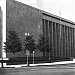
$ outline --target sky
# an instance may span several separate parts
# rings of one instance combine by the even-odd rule
[[[75,22],[75,0],[15,0],[29,5],[40,9],[48,12],[55,15],[60,16],[64,18]]]

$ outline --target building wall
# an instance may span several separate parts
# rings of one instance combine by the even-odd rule
[[[2,11],[0,6],[0,58],[2,55]]]
[[[18,32],[20,40],[21,40],[22,45],[25,45],[23,44],[25,37],[25,33],[31,33],[29,34],[34,35],[34,39],[35,39],[37,44],[38,40],[37,42],[39,35],[40,34],[42,33],[42,22],[41,18],[42,18],[41,12],[37,9],[34,8],[21,3],[17,2],[14,0],[7,0],[6,5],[7,6],[6,9],[6,28],[7,38],[8,36],[8,30],[13,28],[16,32]],[[24,46],[23,47],[24,49]]]
[[[25,4],[20,3],[13,0],[7,0],[6,17],[6,22],[7,38],[8,36],[8,30],[12,28],[17,32],[19,33],[19,36],[21,40],[23,46],[23,42],[25,37],[25,33],[28,32],[31,34],[33,34],[35,39],[36,39],[36,44],[38,41],[39,34],[44,33],[48,38],[50,42],[51,52],[51,56],[55,58],[67,58],[74,57],[75,55],[75,25],[74,23],[59,17],[51,15],[52,14],[49,14],[46,12],[35,8],[27,5]],[[9,56],[7,55],[9,58],[10,56],[9,54]]]
[[[57,57],[58,58],[66,58],[75,57],[75,47],[74,49],[75,45],[75,24],[69,23],[64,20],[63,20],[59,18],[59,19],[49,16],[48,16],[44,14],[43,13],[43,17],[41,18],[43,18],[42,23],[43,21],[43,33],[49,38],[50,42],[51,52],[51,56],[55,58]]]

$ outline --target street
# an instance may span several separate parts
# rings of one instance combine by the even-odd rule
[[[2,68],[4,69],[0,68],[0,75],[75,75],[75,65],[57,65],[55,66],[43,66],[29,67],[15,68]]]

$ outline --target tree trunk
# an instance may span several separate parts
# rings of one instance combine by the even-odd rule
[[[13,53],[13,59],[15,57],[15,53]]]
[[[43,51],[43,57],[45,57],[45,51]]]
[[[49,51],[46,51],[46,57],[49,57]]]
[[[31,51],[29,56],[31,57]]]

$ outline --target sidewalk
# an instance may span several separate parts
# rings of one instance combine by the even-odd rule
[[[35,66],[49,66],[62,65],[71,64],[75,64],[75,59],[72,61],[64,61],[51,63],[43,63],[33,64],[29,64],[30,67]],[[4,67],[8,67],[11,68],[9,67],[15,68],[26,67],[28,65],[26,64],[23,64],[19,65],[7,65]]]
[[[41,66],[46,65],[44,66],[53,65],[58,65],[71,64],[75,64],[75,62],[73,61],[62,61],[60,62],[49,63],[45,63],[35,64],[30,64],[30,66]]]

